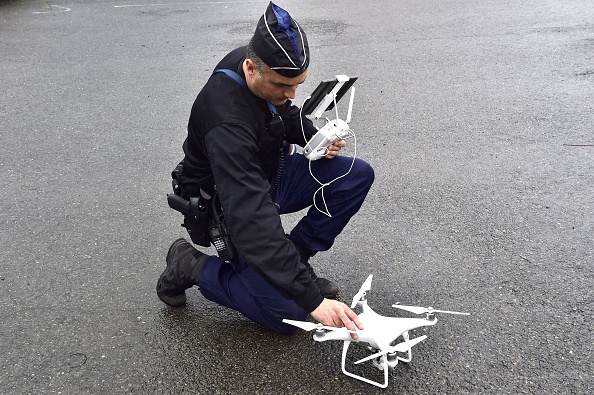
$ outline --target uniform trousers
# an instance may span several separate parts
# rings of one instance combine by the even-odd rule
[[[310,174],[309,160],[295,150],[296,146],[285,143],[283,150],[283,162],[280,179],[271,194],[272,200],[277,206],[279,214],[293,213],[310,207],[306,215],[302,218],[291,232],[291,241],[313,252],[328,250],[350,219],[360,208],[374,180],[374,170],[365,161],[344,156],[338,156],[329,160],[324,158],[311,162],[311,172],[318,182]],[[308,313],[293,301],[284,297],[251,267],[249,263],[241,256],[236,257],[229,263],[222,261],[216,256],[210,256],[205,263],[199,277],[200,290],[204,297],[219,304],[236,310],[262,326],[280,333],[289,334],[295,331],[296,327],[282,323],[282,319],[305,320]],[[313,206],[314,193],[317,207],[326,214],[321,212]],[[323,184],[330,183],[322,188],[319,182]]]

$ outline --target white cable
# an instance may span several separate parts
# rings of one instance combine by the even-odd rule
[[[327,183],[323,183],[314,176],[312,171],[311,166],[312,161],[310,160],[308,165],[310,176],[321,186],[314,193],[312,198],[313,202],[313,206],[321,213],[328,216],[328,217],[332,217],[325,200],[324,193],[324,187],[328,186],[334,182],[348,175],[352,169],[356,158],[357,149],[356,140],[356,136],[354,132],[350,128],[346,132],[350,135],[342,139],[349,139],[352,137],[354,140],[354,153],[352,161],[350,166],[348,170],[344,175],[339,176]],[[300,109],[300,122],[304,139],[307,143],[307,137],[306,139],[303,123],[302,111],[304,103],[312,96],[308,96],[303,102]],[[321,210],[316,203],[316,196],[320,191],[322,196],[322,201],[324,205],[325,211]],[[334,94],[334,102],[336,113],[336,119],[338,119],[338,113],[336,100],[336,96]]]

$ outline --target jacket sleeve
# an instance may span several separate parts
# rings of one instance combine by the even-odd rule
[[[285,127],[286,141],[290,143],[294,143],[303,146],[306,144],[317,131],[317,129],[311,120],[302,115],[300,108],[290,104],[288,100],[279,110],[283,119]]]
[[[260,167],[257,155],[256,134],[244,125],[222,124],[212,129],[206,134],[205,141],[206,149],[225,216],[225,222],[235,246],[240,254],[274,287],[286,297],[293,300],[309,313],[314,310],[322,302],[323,297],[304,265],[300,263],[299,256],[291,242],[285,238],[279,214],[269,195],[270,184]]]

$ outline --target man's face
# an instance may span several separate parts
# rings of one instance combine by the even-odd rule
[[[296,88],[305,81],[307,74],[307,70],[297,77],[284,77],[265,65],[265,72],[258,71],[254,64],[248,59],[244,64],[244,70],[248,84],[250,90],[257,96],[268,101],[274,105],[279,106],[285,103],[289,99],[294,99],[296,95]]]

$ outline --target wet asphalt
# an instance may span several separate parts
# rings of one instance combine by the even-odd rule
[[[191,103],[219,59],[228,51],[247,42],[267,2],[146,1],[0,1],[0,394],[515,394],[585,394],[594,393],[594,244],[594,3],[588,0],[464,1],[279,1],[308,32],[312,60],[310,72],[295,101],[299,104],[318,82],[337,74],[358,75],[351,128],[356,132],[356,155],[373,164],[377,179],[364,206],[328,253],[318,254],[312,262],[320,274],[339,282],[347,302],[370,273],[375,275],[368,303],[381,314],[403,316],[389,306],[397,302],[472,313],[467,317],[441,315],[436,326],[414,332],[429,336],[413,350],[413,363],[397,365],[385,391],[347,377],[340,372],[341,342],[315,343],[307,332],[285,337],[260,328],[239,314],[206,301],[196,289],[189,291],[187,308],[169,309],[157,299],[154,289],[169,243],[184,234],[179,215],[168,208],[169,174],[179,160]],[[379,380],[379,370],[362,366],[360,373]],[[303,212],[283,219],[288,230]],[[355,155],[354,140],[345,154]]]

